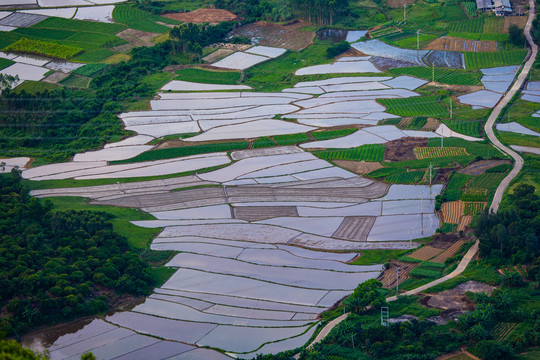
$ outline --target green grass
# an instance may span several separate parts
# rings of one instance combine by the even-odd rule
[[[451,32],[468,33],[479,33],[483,32],[485,18],[478,18],[476,19],[470,19],[463,21],[459,21],[450,23],[447,29]]]
[[[492,189],[497,187],[497,186],[502,180],[507,175],[503,173],[484,173],[473,179],[469,186],[473,187],[480,188]]]
[[[378,169],[367,174],[369,176],[375,178],[382,178],[387,176],[392,175],[398,174],[406,171],[406,169],[402,168],[394,168],[384,167],[380,169]]]
[[[467,14],[471,16],[472,17],[476,17],[478,12],[476,2],[466,1],[468,2],[463,2],[462,4]]]
[[[0,58],[0,70],[6,68],[11,65],[15,63],[14,62],[10,60],[2,58]]]
[[[438,315],[442,312],[442,310],[433,308],[426,307],[420,304],[418,300],[422,299],[418,296],[400,296],[397,300],[393,301],[388,304],[390,313],[389,314],[390,317],[398,317],[406,314],[416,316],[418,317],[420,321],[425,320],[425,318]]]
[[[441,233],[447,233],[456,231],[457,227],[457,224],[445,223],[443,223],[439,229],[438,231]]]
[[[405,172],[388,176],[385,179],[386,182],[404,184],[414,184],[419,182],[424,176],[425,172],[423,171],[411,171],[409,172]]]
[[[490,67],[496,67],[510,65],[519,65],[524,59],[527,51],[523,49],[519,49],[515,50],[511,50],[492,52],[464,52],[465,65],[467,69],[478,69]]]
[[[111,65],[105,64],[95,63],[97,64],[88,64],[81,67],[71,72],[74,74],[90,77],[95,74],[100,72],[110,66]]]
[[[159,266],[157,267],[151,267],[150,269],[150,273],[151,275],[154,280],[154,286],[157,287],[161,287],[177,270],[178,269],[164,266]]]
[[[451,168],[455,167],[455,163],[459,163],[460,165],[465,166],[472,162],[476,157],[473,155],[466,155],[468,156],[463,156],[448,158],[438,158],[415,160],[411,160],[392,162],[387,162],[383,163],[384,166],[390,168],[398,168],[421,169],[427,169],[431,165],[435,168]]]
[[[497,131],[497,136],[503,143],[522,146],[537,147],[539,146],[539,137],[530,135],[520,134],[509,132]]]
[[[281,146],[292,145],[305,142],[310,141],[310,137],[307,134],[301,133],[297,134],[293,134],[285,135],[272,136],[273,140]]]
[[[330,139],[337,138],[352,134],[353,133],[357,131],[357,129],[339,129],[341,130],[337,130],[315,131],[310,134],[318,141],[326,140]]]
[[[442,68],[434,68],[435,81],[446,84],[457,85],[481,85],[481,80],[482,74],[480,71],[458,70]],[[403,67],[399,68],[391,68],[389,71],[397,75],[408,75],[431,81],[433,78],[433,72],[431,68],[427,67]]]
[[[32,81],[26,80],[20,85],[15,88],[15,91],[19,93],[23,91],[24,91],[29,94],[34,94],[45,91],[50,90],[58,89],[60,86],[56,84],[53,84],[40,81]]]
[[[253,148],[265,148],[270,147],[277,146],[276,142],[271,139],[267,137],[263,137],[258,139],[253,142]]]
[[[60,84],[64,85],[64,86],[72,88],[83,89],[88,88],[89,83],[91,79],[83,76],[72,74],[70,76],[60,82]]]
[[[80,55],[72,59],[72,61],[79,62],[85,62],[83,63],[92,62],[99,62],[115,54],[117,54],[113,51],[105,48],[99,48],[94,50],[88,51],[86,51]]]
[[[409,130],[421,130],[423,126],[427,123],[427,117],[414,117],[411,122],[407,125],[406,129]]]
[[[376,144],[370,144],[348,149],[330,149],[321,151],[317,151],[313,152],[316,156],[322,159],[329,160],[342,160],[365,161],[382,161],[384,157],[385,147],[384,145]]]
[[[483,135],[482,129],[485,121],[481,120],[475,121],[459,120],[455,120],[443,119],[442,122],[446,125],[452,130],[462,134],[474,137],[481,138]]]
[[[439,103],[439,96],[432,95],[434,96],[423,96],[408,98],[386,99],[378,99],[378,102],[387,108],[387,112],[401,116],[414,116],[441,117],[446,116],[449,112],[446,107]]]
[[[240,150],[247,149],[249,143],[245,141],[239,141],[241,142],[220,143],[216,143],[201,145],[195,145],[172,148],[154,150],[145,152],[133,158],[119,161],[112,161],[111,164],[122,164],[156,160],[167,159],[193,155],[217,152],[225,152],[235,150]]]
[[[9,32],[2,32],[2,36],[0,38],[0,49],[2,49],[14,43],[23,37],[19,34],[15,33],[13,31]]]
[[[82,52],[82,48],[59,44],[51,42],[25,38],[23,38],[3,49],[9,52],[23,53],[37,55],[60,59],[69,59]]]
[[[141,228],[132,224],[131,221],[146,220],[154,220],[155,218],[151,215],[136,209],[98,205],[90,205],[86,203],[87,199],[78,197],[52,197],[46,199],[52,202],[56,210],[66,210],[70,209],[77,210],[85,210],[100,211],[108,213],[115,217],[111,220],[114,230],[127,238],[130,245],[136,248],[148,248],[152,240],[162,229]]]
[[[122,24],[96,22],[92,21],[74,20],[54,17],[50,17],[32,26],[33,29],[50,29],[69,30],[77,32],[106,34],[113,35],[125,29],[127,27]]]
[[[505,158],[505,156],[496,149],[492,145],[480,142],[471,142],[458,138],[451,137],[449,138],[444,138],[443,143],[443,147],[462,147],[466,149],[467,153],[473,155],[477,156],[481,156],[486,159],[493,158]],[[441,138],[429,138],[427,147],[441,147]]]
[[[379,264],[383,264],[391,260],[397,259],[401,256],[410,251],[411,250],[364,250],[359,257],[349,264],[354,265],[364,265]]]
[[[517,186],[521,184],[527,184],[535,187],[535,194],[540,196],[540,156],[532,154],[525,154],[525,153],[521,155],[524,160],[524,165],[522,169],[518,175],[511,183],[511,184],[505,193],[503,197],[503,201],[501,203],[501,208],[508,206],[508,195],[513,193],[513,189]]]
[[[147,12],[140,9],[132,5],[126,4],[122,4],[120,5],[116,5],[113,11],[113,17],[115,22],[126,25],[130,28],[141,31],[157,33],[166,33],[171,29],[166,26],[162,25],[155,22],[156,17]]]
[[[419,44],[420,48],[421,49],[432,41],[438,38],[438,36],[436,35],[424,34],[420,34],[420,35],[418,40],[416,34],[393,42],[394,45],[404,48],[415,49],[417,49],[417,39],[418,41],[419,39]]]
[[[179,80],[195,82],[202,83],[225,84],[235,84],[239,81],[241,74],[235,71],[215,71],[192,68],[187,68],[176,71],[177,76],[176,79]]]
[[[460,199],[462,194],[462,189],[472,180],[476,178],[474,175],[470,175],[455,172],[452,176],[449,181],[445,190],[444,191],[446,201],[456,201]]]
[[[423,268],[418,267],[411,270],[410,275],[415,277],[424,278],[428,278],[435,279],[440,277],[442,273],[440,270],[423,269]]]
[[[461,38],[469,40],[495,41],[505,42],[509,41],[509,34],[499,34],[479,33],[475,33],[453,32],[449,32],[446,36]]]

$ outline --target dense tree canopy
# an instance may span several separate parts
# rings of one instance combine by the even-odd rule
[[[333,24],[336,18],[340,15],[347,13],[349,8],[349,0],[290,0],[290,5],[294,15],[304,20],[319,24]]]
[[[136,253],[130,251],[126,239],[113,231],[109,215],[105,213],[85,211],[53,211],[50,204],[29,196],[21,184],[17,173],[13,172],[12,176],[0,175],[0,330],[16,335],[28,327],[45,323],[69,319],[75,316],[88,315],[108,309],[107,301],[115,292],[139,295],[148,294],[151,289],[152,281],[147,265]]]

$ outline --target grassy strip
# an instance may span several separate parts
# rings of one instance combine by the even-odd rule
[[[342,160],[365,161],[382,161],[384,157],[385,147],[384,145],[376,144],[370,144],[366,145],[362,145],[362,146],[349,149],[330,149],[321,151],[317,151],[313,152],[316,156],[322,159],[327,160]]]
[[[308,135],[303,133],[298,133],[300,134],[294,134],[282,135],[274,136],[272,137],[275,142],[281,146],[291,145],[295,145],[295,144],[307,142],[311,140],[309,136]]]
[[[412,171],[408,172],[404,172],[397,174],[391,175],[385,178],[386,182],[402,184],[414,184],[419,182],[424,176],[425,172],[423,171]]]
[[[110,66],[107,64],[102,64],[98,63],[96,64],[88,64],[72,71],[73,74],[90,77],[91,76],[95,74],[100,72]]]
[[[126,25],[120,24],[78,20],[74,20],[54,17],[50,17],[32,26],[31,28],[46,29],[69,30],[77,32],[93,33],[108,34],[113,35],[125,29]]]
[[[389,70],[392,73],[398,75],[408,75],[431,81],[433,80],[433,72],[435,81],[446,84],[457,85],[482,85],[480,80],[482,76],[481,72],[477,71],[457,70],[442,68],[436,68],[432,72],[432,69],[427,67],[402,67],[400,68],[393,68]]]
[[[0,70],[4,69],[13,64],[14,64],[14,62],[10,60],[2,58],[0,58]]]
[[[111,162],[111,164],[123,164],[157,160],[168,159],[193,155],[217,152],[225,152],[235,150],[240,150],[247,149],[249,144],[246,140],[241,142],[221,143],[216,143],[200,145],[195,145],[172,148],[154,150],[145,152],[137,156],[130,159],[115,161]]]
[[[400,116],[420,116],[435,117],[437,118],[446,116],[449,112],[446,107],[439,103],[439,96],[433,95],[431,96],[424,96],[408,98],[384,99],[378,99],[379,103],[386,107],[388,112]]]
[[[466,68],[471,69],[478,69],[490,67],[496,67],[510,65],[517,65],[521,63],[527,54],[527,51],[523,49],[519,49],[513,50],[491,52],[463,52],[464,56]]]
[[[362,255],[349,264],[354,265],[363,265],[380,264],[385,263],[391,260],[397,259],[404,254],[411,250],[365,250],[360,254]]]
[[[187,68],[176,71],[177,76],[176,79],[179,80],[202,83],[221,84],[235,84],[239,81],[241,74],[235,71],[214,71],[192,68]]]
[[[9,52],[25,53],[50,57],[64,60],[69,59],[82,52],[84,50],[81,48],[54,43],[24,38],[23,38],[4,49]]]
[[[440,270],[432,270],[418,267],[411,270],[410,275],[413,276],[421,278],[429,278],[433,279],[438,278],[442,275]]]
[[[334,138],[342,137],[348,135],[349,135],[357,131],[357,129],[353,128],[349,128],[351,129],[330,130],[324,131],[315,131],[310,134],[318,141],[326,140]]]
[[[115,22],[127,25],[130,28],[141,31],[159,33],[165,33],[169,31],[168,27],[155,22],[156,17],[147,12],[140,9],[132,5],[126,4],[119,5],[116,5],[113,11],[113,17]]]
[[[485,120],[479,120],[478,121],[472,120],[473,121],[456,120],[442,119],[442,122],[446,125],[452,130],[462,134],[474,137],[481,138],[483,135],[482,130]]]

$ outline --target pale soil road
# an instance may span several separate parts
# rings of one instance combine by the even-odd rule
[[[511,88],[495,107],[487,121],[485,127],[485,131],[488,137],[494,146],[514,159],[515,164],[508,176],[504,178],[497,189],[490,207],[490,211],[497,212],[500,203],[505,190],[513,179],[516,177],[523,167],[523,159],[516,152],[502,144],[494,134],[493,127],[501,112],[523,85],[530,71],[538,53],[538,47],[533,41],[530,30],[536,13],[535,0],[529,0],[529,16],[524,31],[527,40],[531,48],[528,59],[523,67],[521,72]],[[403,293],[403,295],[414,295],[422,292],[427,289],[456,277],[462,273],[478,251],[479,242],[478,239],[465,255],[455,270],[451,273],[441,278],[415,289]],[[348,313],[333,320],[324,327],[309,346],[310,346],[323,340],[331,330],[347,317]],[[393,296],[386,299],[388,302],[396,300],[397,296]]]

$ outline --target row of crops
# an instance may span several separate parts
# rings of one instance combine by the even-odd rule
[[[504,33],[504,23],[505,19],[502,17],[482,17],[480,18],[476,18],[453,22],[449,24],[448,30],[452,32],[467,33]]]
[[[165,33],[171,29],[164,25],[158,23],[155,21],[174,25],[178,25],[180,22],[162,16],[149,14],[149,13],[140,9],[135,6],[127,4],[116,5],[113,11],[113,17],[116,22],[127,25],[130,28],[137,30],[156,33]]]
[[[445,157],[452,157],[457,156],[468,155],[463,147],[419,147],[414,149],[415,154],[418,159],[434,158]]]
[[[66,60],[71,58],[83,51],[83,49],[66,45],[61,45],[56,43],[36,40],[32,39],[23,38],[4,49],[7,51],[18,53],[25,53],[44,56],[53,58]]]
[[[446,107],[439,103],[440,97],[435,95],[430,96],[423,96],[408,98],[384,99],[380,99],[377,101],[387,108],[387,111],[393,114],[401,116],[416,116],[439,117],[447,116],[450,113]]]
[[[453,131],[466,135],[479,138],[483,137],[482,130],[483,126],[485,122],[484,120],[452,120],[444,119],[443,122],[446,125]]]
[[[527,50],[523,49],[518,49],[514,50],[510,50],[493,52],[463,52],[464,56],[466,68],[471,69],[477,69],[510,65],[517,65],[521,63],[527,54]]]
[[[391,68],[389,71],[397,75],[408,75],[431,81],[434,80],[441,83],[453,85],[481,85],[481,81],[482,74],[478,71],[473,71],[457,70],[445,68],[437,68],[433,69],[426,67],[402,67],[400,68]]]
[[[315,151],[314,154],[320,158],[326,160],[342,160],[365,161],[374,161],[378,162],[382,161],[384,157],[385,147],[384,145],[376,144],[369,144],[358,147],[347,149],[331,149],[320,151]]]

